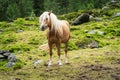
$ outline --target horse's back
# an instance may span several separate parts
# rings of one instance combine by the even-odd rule
[[[62,23],[62,27],[63,31],[62,42],[67,42],[69,40],[70,36],[70,26],[68,21],[63,20],[61,21]]]

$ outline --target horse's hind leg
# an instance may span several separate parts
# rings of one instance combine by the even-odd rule
[[[68,63],[68,57],[67,53],[68,49],[68,43],[69,42],[65,43],[65,59],[66,57],[65,63]]]
[[[60,56],[61,58],[60,53],[60,45],[62,44],[58,43],[56,45],[58,52],[57,50],[58,54],[58,65],[62,65],[61,59]]]

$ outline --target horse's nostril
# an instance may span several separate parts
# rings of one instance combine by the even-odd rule
[[[42,25],[41,30],[44,31],[45,27],[43,26]]]

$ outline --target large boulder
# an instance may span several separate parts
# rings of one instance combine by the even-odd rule
[[[84,13],[80,15],[76,20],[72,22],[72,25],[78,25],[89,21],[89,16],[91,16],[87,13]]]
[[[119,17],[120,16],[120,12],[113,14],[112,18],[113,17]]]
[[[110,5],[114,5],[118,3],[119,3],[119,1],[113,0],[112,0],[107,4]]]

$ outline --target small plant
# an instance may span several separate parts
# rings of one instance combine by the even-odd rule
[[[24,63],[20,60],[18,59],[16,63],[13,67],[13,70],[21,69],[24,65]]]

